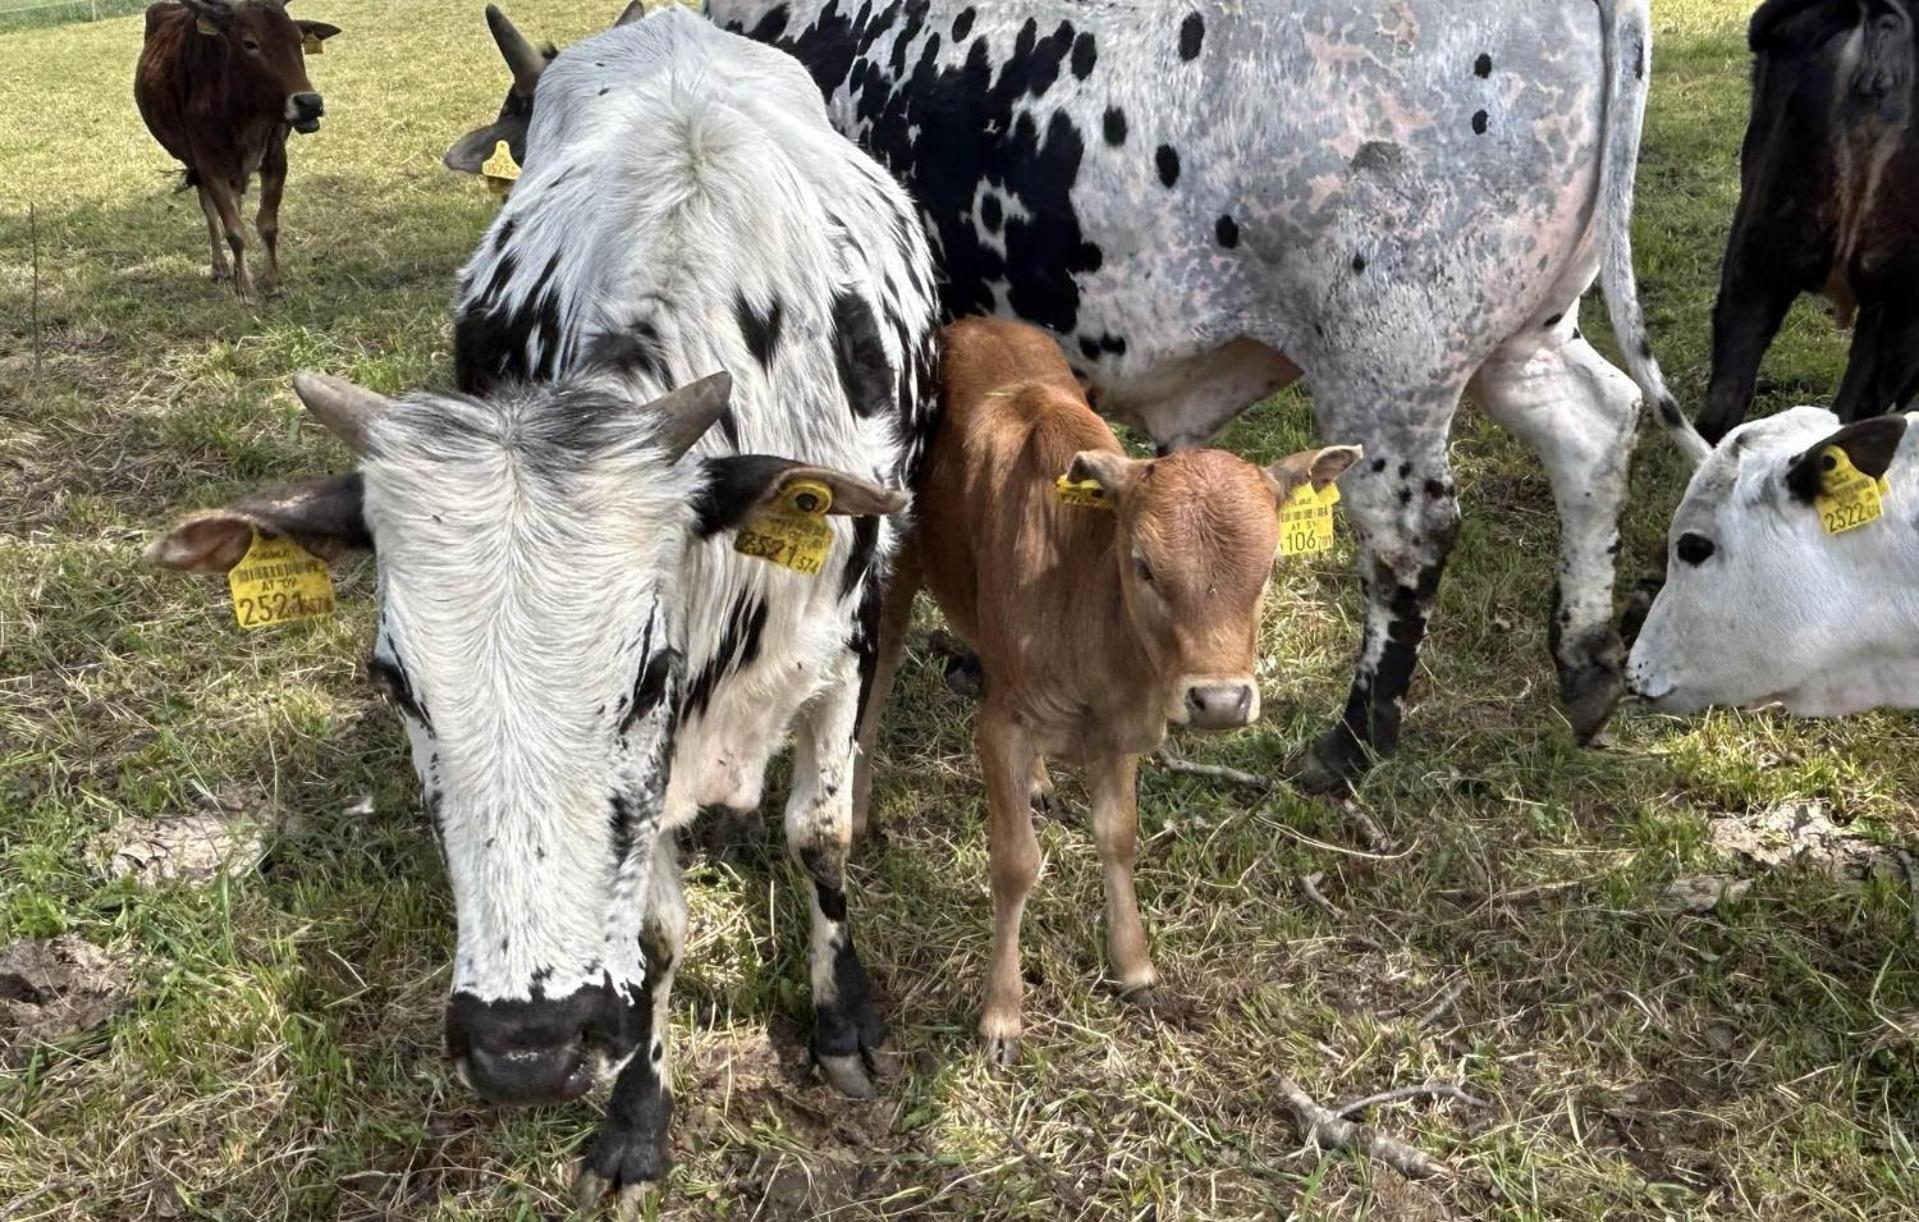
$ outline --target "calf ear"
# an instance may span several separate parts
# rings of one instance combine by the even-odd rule
[[[288,535],[308,551],[330,562],[350,550],[372,550],[372,540],[362,517],[363,478],[357,473],[281,487],[252,494],[225,508],[189,516],[148,547],[144,555],[148,561],[165,568],[201,572],[226,572],[246,555],[255,531],[271,536]]]
[[[1066,474],[1068,480],[1077,483],[1088,481],[1096,482],[1109,500],[1117,502],[1133,484],[1143,463],[1117,451],[1091,450],[1076,454]]]
[[[308,37],[324,41],[341,33],[340,27],[321,21],[301,19],[297,19],[296,23],[303,37]]]
[[[503,141],[507,144],[516,164],[524,165],[528,119],[521,117],[503,119],[475,130],[462,137],[451,146],[443,157],[443,164],[449,169],[459,172],[480,175],[485,162],[492,156],[497,145]]]
[[[757,511],[778,502],[790,487],[801,482],[824,484],[831,492],[831,505],[825,512],[856,517],[897,513],[909,504],[905,491],[884,487],[834,469],[800,464],[786,459],[761,455],[743,455],[708,460],[705,465],[708,478],[695,503],[698,514],[698,534],[704,538],[736,527]]]
[[[1864,43],[1853,82],[1854,91],[1861,97],[1875,99],[1904,94],[1913,73],[1913,31],[1910,19],[1899,6],[1880,1],[1869,5],[1864,28]]]
[[[1793,498],[1810,505],[1821,492],[1824,476],[1832,464],[1828,451],[1835,447],[1843,451],[1855,469],[1875,480],[1885,475],[1906,432],[1907,418],[1902,415],[1891,415],[1859,421],[1845,426],[1795,457],[1785,475],[1786,485]]]
[[[1297,452],[1270,465],[1264,470],[1278,498],[1283,504],[1297,488],[1310,484],[1315,491],[1323,490],[1363,457],[1363,448],[1359,446],[1341,445]]]

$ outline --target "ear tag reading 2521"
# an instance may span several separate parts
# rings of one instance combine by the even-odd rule
[[[1883,477],[1876,480],[1854,467],[1845,451],[1836,445],[1827,449],[1824,456],[1829,464],[1822,476],[1820,493],[1815,499],[1815,506],[1825,531],[1830,535],[1836,535],[1874,522],[1882,516],[1881,498],[1890,492],[1889,481]]]
[[[1115,507],[1097,480],[1074,481],[1064,474],[1057,478],[1054,488],[1054,499],[1061,504],[1074,507],[1111,510]]]
[[[508,143],[503,140],[497,141],[493,153],[482,165],[482,173],[491,192],[502,195],[508,192],[513,184],[521,175],[521,168],[513,157]]]
[[[1281,541],[1280,554],[1290,556],[1328,551],[1333,545],[1333,506],[1341,499],[1337,484],[1330,483],[1317,492],[1308,482],[1296,488],[1280,511]]]
[[[735,551],[813,577],[821,571],[833,541],[833,532],[825,519],[834,502],[831,488],[817,481],[800,480],[783,488],[778,502],[754,516],[736,532]]]
[[[336,604],[328,565],[287,537],[266,539],[255,530],[248,553],[227,573],[237,622],[242,629],[253,630],[302,619],[317,618],[332,614]]]

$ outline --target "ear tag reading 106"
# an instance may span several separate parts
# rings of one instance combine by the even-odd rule
[[[1091,479],[1079,481],[1072,481],[1068,475],[1061,475],[1055,480],[1054,499],[1061,504],[1074,507],[1112,510],[1114,505],[1099,482]]]
[[[513,157],[508,143],[502,140],[497,142],[493,154],[482,164],[482,173],[490,190],[495,194],[503,195],[510,190],[512,183],[521,176],[521,168]]]
[[[336,606],[328,565],[287,537],[268,539],[255,532],[248,553],[228,572],[229,585],[238,624],[242,629],[253,630],[302,619],[317,618],[332,614]]]
[[[1829,465],[1822,475],[1820,494],[1815,498],[1815,506],[1826,533],[1835,535],[1867,525],[1879,519],[1882,514],[1881,498],[1890,492],[1889,481],[1884,478],[1875,479],[1858,470],[1841,447],[1834,446],[1827,449],[1824,456]]]
[[[1280,511],[1281,554],[1289,556],[1317,553],[1329,550],[1333,543],[1333,507],[1340,499],[1339,488],[1331,482],[1318,492],[1308,483],[1296,488]]]
[[[303,54],[308,55],[320,55],[324,53],[324,45],[322,39],[315,35],[308,34],[303,37]]]
[[[735,551],[811,577],[821,572],[833,540],[833,532],[825,518],[833,503],[832,488],[816,481],[802,480],[786,486],[777,503],[754,516],[735,533]]]

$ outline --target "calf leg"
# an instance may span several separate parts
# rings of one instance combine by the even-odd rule
[[[228,279],[232,275],[224,239],[218,209],[208,188],[202,183],[196,187],[198,197],[207,224],[210,249],[210,279],[216,283]]]
[[[993,943],[980,1029],[989,1059],[1007,1065],[1017,1059],[1022,1023],[1023,985],[1020,968],[1019,933],[1025,904],[1039,873],[1042,859],[1033,827],[1029,790],[1035,753],[1028,737],[1009,714],[989,704],[980,711],[976,735],[977,750],[987,793],[990,875],[993,909]]]
[[[1472,390],[1487,412],[1538,453],[1553,487],[1560,526],[1560,556],[1549,637],[1559,675],[1561,700],[1579,741],[1588,742],[1602,729],[1623,691],[1623,647],[1612,616],[1619,519],[1627,496],[1630,462],[1642,397],[1634,384],[1583,340],[1572,335],[1569,322],[1546,343],[1498,352],[1477,374]]]
[[[859,703],[858,656],[849,650],[840,661],[838,679],[802,711],[795,737],[792,790],[784,816],[787,850],[813,883],[810,901],[810,966],[815,1015],[813,1054],[828,1079],[845,1094],[865,1098],[876,1094],[869,1072],[871,1055],[885,1034],[872,1005],[870,981],[856,953],[847,919],[845,869],[851,836],[853,771]]]
[[[1158,981],[1136,899],[1133,876],[1137,841],[1137,756],[1121,755],[1095,761],[1087,772],[1096,845],[1103,869],[1106,904],[1106,932],[1110,964],[1125,999],[1149,1004],[1152,988]]]
[[[687,915],[673,833],[667,832],[656,843],[641,935],[646,963],[645,981],[636,1004],[636,1051],[616,1079],[602,1126],[581,1167],[578,1190],[586,1212],[609,1189],[619,1195],[623,1209],[664,1177],[669,1166],[669,1130],[673,1110],[668,1039],[671,986],[684,949]]]
[[[921,584],[916,555],[910,544],[901,551],[888,586],[873,648],[872,678],[863,691],[851,821],[852,836],[864,837],[869,826],[873,757],[882,720],[904,650],[914,599]]]
[[[287,170],[285,145],[286,135],[283,127],[268,143],[260,168],[261,198],[255,224],[266,255],[266,271],[260,283],[262,290],[270,292],[276,288],[279,280],[279,269],[277,257],[278,216]]]
[[[255,299],[254,285],[246,265],[245,256],[245,242],[236,194],[230,183],[214,179],[203,188],[210,197],[218,216],[227,245],[232,257],[234,290],[239,300],[251,302]]]
[[[1387,755],[1396,750],[1403,707],[1427,624],[1429,609],[1458,530],[1459,511],[1445,448],[1460,389],[1440,387],[1387,408],[1360,405],[1358,398],[1335,387],[1315,387],[1321,433],[1328,443],[1363,444],[1367,461],[1342,482],[1343,501],[1358,542],[1361,585],[1367,604],[1361,649],[1354,682],[1342,719],[1296,763],[1298,782],[1309,790],[1327,792],[1342,789],[1369,765],[1371,754]]]

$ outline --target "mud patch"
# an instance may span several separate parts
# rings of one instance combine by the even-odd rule
[[[146,885],[175,882],[202,884],[222,874],[237,875],[256,869],[264,858],[273,836],[285,826],[283,816],[258,794],[225,792],[207,796],[200,811],[150,820],[129,818],[94,841],[88,855],[113,878],[131,877]]]
[[[34,1046],[102,1025],[126,999],[132,989],[128,964],[74,934],[47,939],[22,940],[0,950],[0,1061],[11,1067],[22,1064]]]
[[[1904,877],[1895,852],[1834,825],[1823,802],[1785,803],[1763,811],[1715,819],[1709,825],[1709,843],[1723,856],[1768,870],[1797,866],[1820,872],[1838,882],[1859,885],[1875,875],[1897,879]]]

